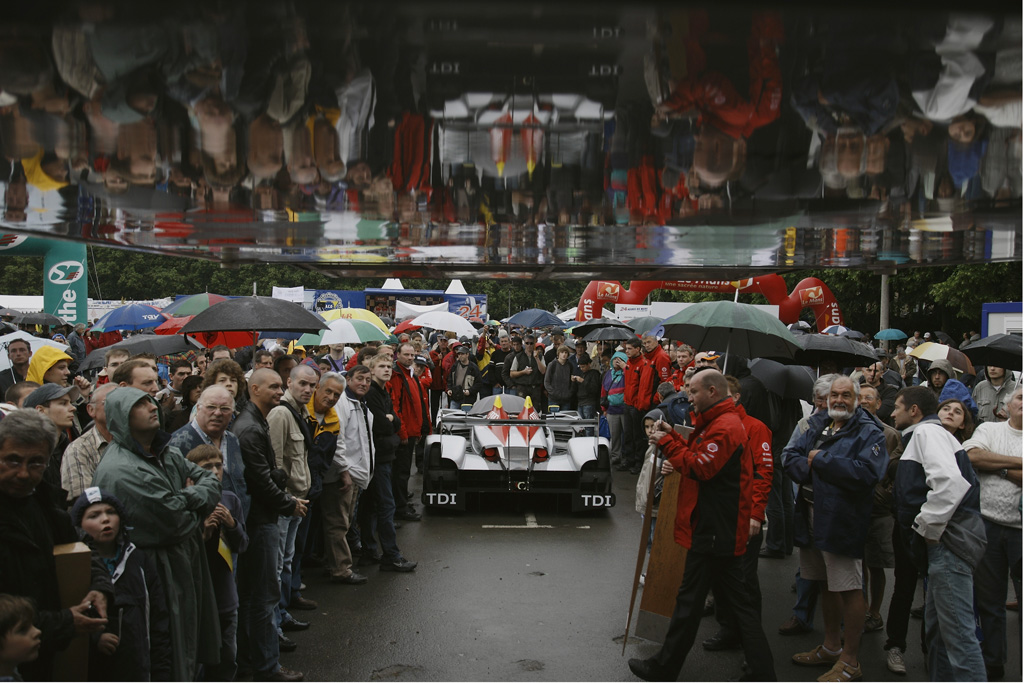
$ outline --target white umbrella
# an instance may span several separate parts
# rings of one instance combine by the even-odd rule
[[[0,337],[0,370],[6,369],[10,367],[10,361],[6,350],[9,344],[16,339],[27,340],[33,353],[44,346],[50,346],[62,351],[66,352],[70,346],[47,339],[34,336],[26,332],[20,330]]]
[[[478,331],[468,320],[456,314],[445,311],[433,311],[419,315],[410,322],[417,326],[438,330],[455,332],[458,336],[477,336]]]
[[[329,329],[324,332],[320,344],[325,345],[353,343],[360,344],[370,341],[387,341],[389,334],[382,332],[375,324],[362,320],[339,319],[329,323]]]

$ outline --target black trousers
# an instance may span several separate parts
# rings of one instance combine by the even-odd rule
[[[758,576],[758,560],[763,534],[759,533],[748,541],[746,553],[740,558],[743,575],[760,624],[762,598]],[[739,626],[738,621],[730,606],[716,599],[715,605],[716,613],[716,619],[720,626],[720,635],[726,638],[739,637]],[[722,591],[727,589],[722,586],[723,581],[721,577],[715,576],[712,585],[712,590],[716,596]]]
[[[633,406],[625,405],[623,415],[623,430],[622,457],[623,463],[631,467],[640,466],[647,448],[647,437],[643,427],[643,413]]]
[[[895,561],[893,593],[889,605],[886,621],[887,640],[884,646],[885,651],[896,646],[906,653],[910,614],[915,596],[918,577],[918,571],[905,546],[900,525],[896,523],[893,527],[892,539]],[[923,636],[923,619],[922,622],[922,643],[926,642]]]
[[[412,506],[412,500],[409,489],[409,483],[414,455],[417,443],[420,439],[410,437],[405,444],[398,444],[392,471],[392,488],[397,512],[401,512]]]
[[[742,557],[712,555],[690,550],[687,555],[684,575],[666,637],[661,649],[654,659],[654,663],[667,676],[666,680],[676,680],[696,637],[699,628],[705,599],[714,580],[716,604],[723,602],[736,618],[744,652],[754,680],[777,681],[772,653],[762,628],[760,619],[744,577]]]

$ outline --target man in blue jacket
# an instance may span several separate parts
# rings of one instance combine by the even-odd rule
[[[862,557],[872,510],[875,486],[884,475],[888,461],[882,426],[876,417],[859,407],[859,386],[846,376],[839,376],[831,383],[827,411],[812,415],[805,433],[785,448],[782,458],[786,472],[800,487],[795,514],[795,540],[800,549],[800,567],[802,578],[827,582],[821,603],[826,637],[823,644],[810,651],[793,655],[793,663],[806,666],[830,666],[831,670],[818,680],[852,681],[862,677],[858,658],[860,641],[867,607],[862,590],[863,582]]]

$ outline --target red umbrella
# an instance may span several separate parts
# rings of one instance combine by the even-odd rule
[[[406,320],[401,323],[394,328],[393,333],[397,335],[406,332],[413,331],[421,329],[421,326],[413,324],[411,320]]]
[[[231,332],[209,332],[191,333],[187,335],[208,349],[218,345],[224,345],[230,348],[236,348],[254,345],[254,332],[233,331]],[[156,334],[165,335],[174,335],[181,334],[181,329],[195,316],[181,316],[179,317],[172,317],[155,329]]]

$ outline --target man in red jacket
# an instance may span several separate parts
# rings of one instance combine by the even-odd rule
[[[732,376],[726,376],[730,398],[736,403],[736,410],[746,433],[746,443],[744,449],[744,458],[752,458],[753,473],[752,488],[752,504],[749,521],[749,539],[746,552],[742,559],[742,567],[753,601],[754,607],[760,618],[761,610],[761,594],[757,572],[762,536],[761,530],[765,519],[765,512],[773,478],[772,433],[763,422],[747,414],[740,402],[741,394],[740,380]],[[730,607],[724,601],[716,603],[716,618],[720,626],[718,633],[702,642],[702,646],[708,650],[718,650],[737,649],[741,646],[738,625]],[[716,593],[720,590],[719,581],[715,581],[712,588]]]
[[[742,565],[748,547],[753,505],[753,459],[744,455],[746,436],[736,404],[728,396],[728,387],[725,377],[718,371],[707,369],[695,373],[690,383],[690,397],[694,412],[694,428],[688,440],[661,423],[649,440],[662,449],[667,458],[661,469],[664,474],[681,473],[675,527],[675,541],[689,550],[675,608],[661,650],[652,659],[629,659],[629,667],[634,674],[646,681],[673,681],[677,679],[699,629],[705,599],[712,580],[716,581],[716,599],[731,605],[753,680],[776,681],[772,654],[764,633]]]
[[[669,381],[672,371],[671,365],[672,360],[667,352],[662,347],[657,338],[651,334],[645,334],[641,339],[644,359],[652,366],[655,374],[655,387],[664,381]]]
[[[641,341],[635,337],[625,341],[623,345],[628,361],[624,374],[625,388],[623,429],[623,464],[618,467],[618,471],[629,471],[633,474],[639,474],[646,449],[646,437],[643,427],[643,417],[655,404],[655,392],[657,384],[652,365],[643,357]]]
[[[429,414],[428,392],[423,387],[415,368],[416,351],[412,344],[404,343],[399,346],[394,373],[387,386],[394,408],[399,414],[401,424],[398,433],[400,441],[396,454],[392,474],[392,486],[396,507],[395,520],[420,521],[420,515],[412,504],[408,488],[414,454],[417,442],[422,438]]]

